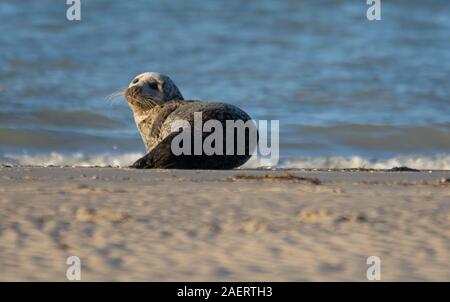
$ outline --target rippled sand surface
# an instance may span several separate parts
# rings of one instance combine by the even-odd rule
[[[2,167],[0,171],[0,281],[21,280],[66,280],[66,258],[73,255],[81,258],[81,276],[83,281],[203,281],[228,280],[325,281],[366,281],[367,257],[378,256],[381,260],[381,277],[383,281],[400,280],[404,281],[423,280],[450,281],[450,172],[324,172],[302,171],[138,171],[108,168],[58,168]]]

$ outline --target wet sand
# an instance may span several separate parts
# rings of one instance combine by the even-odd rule
[[[381,260],[381,281],[450,281],[450,172],[374,172],[264,171],[244,170],[222,171],[138,171],[114,168],[68,168],[0,167],[0,281],[66,281],[67,257],[74,255],[81,259],[81,281],[366,281],[367,257],[378,256]]]

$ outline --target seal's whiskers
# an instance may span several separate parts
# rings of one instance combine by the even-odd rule
[[[125,97],[126,88],[122,89],[112,93],[105,98],[106,101],[109,102],[113,103],[118,101],[120,99],[124,97]]]
[[[151,109],[159,105],[154,99],[147,97],[143,97],[137,98],[128,94],[127,97],[128,98],[135,101],[141,105],[145,109]]]

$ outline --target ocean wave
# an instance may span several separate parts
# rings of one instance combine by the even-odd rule
[[[278,167],[283,168],[294,168],[317,169],[334,169],[357,168],[380,169],[389,169],[394,167],[405,166],[412,168],[424,170],[450,170],[450,155],[444,154],[445,155],[427,156],[421,156],[405,155],[384,159],[367,159],[359,156],[343,157],[339,156],[331,157],[307,157],[288,160],[281,162]]]
[[[139,153],[111,154],[98,154],[88,155],[81,153],[77,153],[66,155],[55,152],[49,154],[35,155],[22,154],[18,155],[13,155],[11,154],[0,157],[0,163],[14,165],[19,165],[42,166],[46,167],[51,166],[66,166],[89,167],[94,166],[105,167],[109,166],[118,167],[125,167],[130,165],[145,154]]]
[[[400,166],[406,166],[412,168],[426,170],[450,170],[450,155],[446,154],[433,156],[405,155],[384,159],[369,159],[358,156],[353,156],[345,157],[341,156],[323,157],[304,157],[281,160],[278,164],[272,166],[271,168],[291,169],[338,169],[357,168],[380,169],[388,169]],[[130,165],[137,159],[143,156],[143,153],[103,154],[89,154],[77,153],[66,155],[55,152],[48,154],[35,155],[23,154],[12,154],[0,156],[0,164],[38,166],[66,166],[89,167],[93,166],[106,167],[110,166],[115,167],[125,167]],[[268,165],[264,162],[257,158],[252,158],[241,168],[248,169],[260,168]]]

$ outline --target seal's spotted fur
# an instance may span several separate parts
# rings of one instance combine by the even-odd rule
[[[212,119],[220,121],[225,132],[225,124],[226,120],[241,120],[245,122],[251,119],[245,112],[235,106],[223,103],[185,100],[172,80],[167,76],[156,73],[145,73],[136,77],[125,92],[127,100],[134,114],[135,121],[145,144],[148,154],[136,162],[132,167],[139,168],[168,168],[191,169],[229,169],[237,167],[243,164],[249,159],[254,148],[250,148],[247,135],[246,140],[245,155],[184,155],[174,156],[171,151],[171,141],[180,132],[172,132],[172,123],[178,120],[184,120],[190,123],[193,135],[194,113],[201,112],[203,123]],[[226,145],[224,132],[224,154]],[[210,134],[203,133],[203,139]],[[193,150],[193,137],[191,143]],[[235,154],[237,146],[234,146]],[[235,145],[237,140],[235,136]]]

